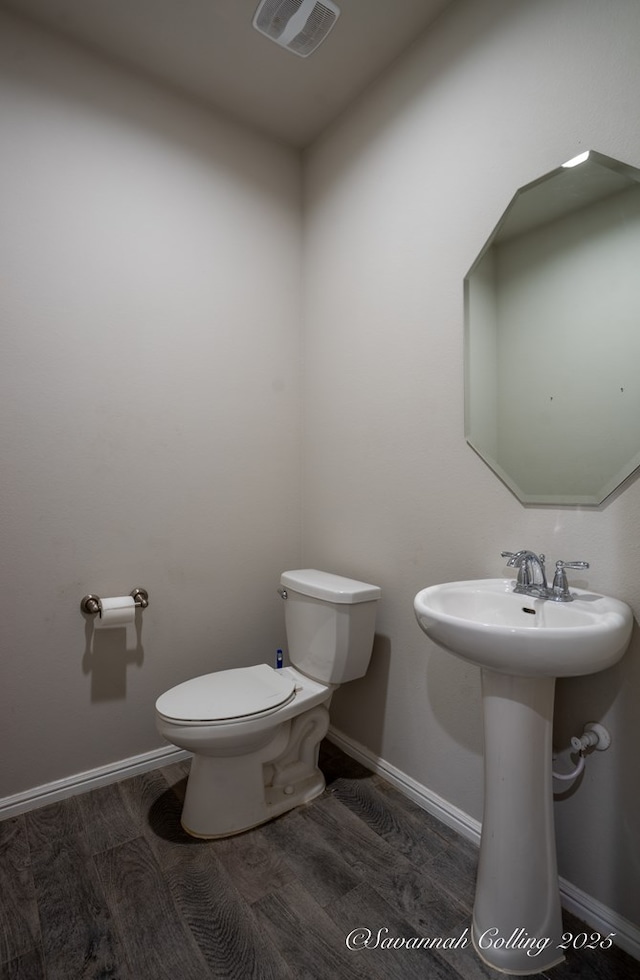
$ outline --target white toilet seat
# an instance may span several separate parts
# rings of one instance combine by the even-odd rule
[[[275,712],[295,697],[296,686],[288,671],[276,670],[265,664],[248,667],[228,669],[193,678],[178,685],[159,697],[156,703],[157,712],[169,721],[190,724],[212,724],[256,717]]]

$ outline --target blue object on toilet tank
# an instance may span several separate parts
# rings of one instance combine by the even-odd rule
[[[281,669],[283,666],[283,653],[282,649],[278,649],[276,655],[276,669]]]

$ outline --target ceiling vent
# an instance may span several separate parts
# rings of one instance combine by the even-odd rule
[[[302,57],[307,57],[322,43],[334,25],[340,13],[338,6],[330,0],[261,0],[253,19],[254,28],[277,44]]]

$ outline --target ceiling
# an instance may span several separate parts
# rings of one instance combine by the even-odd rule
[[[321,47],[304,59],[275,44],[251,27],[258,0],[0,0],[0,6],[24,14],[34,21],[111,58],[229,114],[279,140],[300,148],[309,144],[323,129],[420,35],[451,0],[337,0],[341,15]]]

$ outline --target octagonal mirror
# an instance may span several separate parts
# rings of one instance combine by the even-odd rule
[[[517,191],[465,279],[465,433],[468,442],[523,503],[598,505],[640,466],[640,170],[591,150]]]

